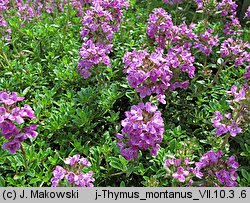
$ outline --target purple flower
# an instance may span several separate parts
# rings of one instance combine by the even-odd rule
[[[85,166],[90,167],[91,165],[91,164],[88,160],[87,158],[82,158],[78,161],[83,165],[81,166]]]
[[[124,72],[129,74],[127,78],[129,84],[134,88],[136,88],[136,91],[140,93],[140,98],[144,98],[148,95],[157,94],[157,100],[163,103],[167,103],[164,99],[164,91],[167,90],[170,85],[169,82],[172,77],[172,72],[169,68],[166,62],[168,62],[163,57],[162,51],[159,47],[156,51],[150,54],[145,50],[140,51],[126,52],[124,56],[123,61],[125,64],[125,68]]]
[[[34,119],[35,121],[36,117],[34,116],[34,112],[31,107],[27,104],[25,104],[23,108],[22,106],[19,113],[22,117],[27,117],[31,119]]]
[[[69,184],[71,184],[78,179],[77,175],[72,172],[68,172],[65,176],[65,177],[68,181]]]
[[[235,95],[235,99],[232,101],[238,102],[242,100],[245,100],[246,99],[245,94],[245,90],[242,88],[243,89],[239,90],[239,93]]]
[[[227,165],[231,167],[231,169],[236,170],[237,169],[239,165],[238,162],[235,161],[235,156],[232,156],[228,159],[227,164]]]
[[[79,162],[80,160],[80,155],[78,154],[74,155],[73,157],[69,157],[65,159],[64,163],[70,165],[71,166]]]
[[[221,124],[216,127],[217,128],[216,133],[217,136],[220,136],[228,132],[229,129],[227,128],[229,127],[224,124]]]
[[[233,65],[237,66],[242,65],[244,61],[249,62],[250,60],[250,54],[244,49],[249,48],[250,48],[250,46],[248,42],[242,43],[244,42],[240,39],[238,39],[234,40],[233,37],[231,37],[227,39],[221,44],[221,50],[220,48],[221,54],[221,55],[223,58],[227,56],[235,60],[235,64]]]
[[[184,162],[186,166],[187,165],[191,164],[191,163],[188,158],[184,158]]]
[[[4,92],[0,92],[0,102],[7,105],[12,105],[18,102],[19,101],[25,100],[24,99],[24,97],[18,97],[17,93],[15,92],[10,93]]]
[[[67,170],[60,166],[56,166],[56,168],[53,172],[53,178],[51,179],[52,185],[52,187],[57,187],[59,184],[59,180],[66,178],[69,184],[73,184],[82,187],[93,187],[93,186],[92,182],[96,180],[92,177],[93,173],[94,172],[90,171],[87,173],[82,173],[82,168],[86,166],[90,168],[91,164],[88,160],[87,158],[81,158],[79,154],[77,154],[70,157],[66,158],[64,162],[66,164],[70,166],[67,166]]]
[[[8,149],[11,154],[14,154],[15,153],[18,148],[19,150],[21,146],[20,142],[19,142],[16,140],[11,140],[7,142],[2,145],[2,149],[4,150]]]
[[[80,51],[81,59],[78,64],[78,72],[83,75],[84,79],[88,78],[91,74],[89,68],[99,64],[103,64],[111,67],[110,59],[108,55],[112,49],[112,40],[114,36],[114,32],[117,32],[119,29],[119,24],[120,24],[123,11],[122,9],[123,7],[128,8],[128,1],[126,0],[104,1],[96,0],[91,2],[92,4],[90,8],[84,12],[80,9],[86,2],[84,3],[76,1],[73,1],[73,8],[79,11],[77,15],[82,16],[82,23],[83,27],[80,34],[84,42]]]
[[[212,36],[213,30],[211,29],[206,29],[205,34],[201,33],[199,37],[199,40],[196,40],[196,42],[194,42],[194,44],[193,48],[199,48],[199,52],[200,51],[204,53],[208,56],[209,56],[212,51],[212,48],[219,45],[219,40],[217,34],[216,36]]]
[[[231,15],[234,14],[238,6],[235,2],[236,1],[230,0],[222,0],[222,2],[220,2],[216,8],[216,9],[221,11],[221,15],[224,16],[225,16],[229,14]]]
[[[15,141],[20,142],[20,143],[26,139],[27,139],[27,137],[25,133],[21,133],[17,134],[14,138]]]
[[[89,173],[83,174],[85,173],[81,173],[78,175],[78,179],[75,182],[75,184],[80,186],[83,187],[93,187],[93,183],[91,183],[95,181],[96,180],[92,177],[93,173],[92,171],[87,172]]]
[[[157,95],[156,99],[163,104],[166,104],[166,99],[165,101],[166,96],[161,94],[160,94],[158,95]]]
[[[5,135],[11,134],[11,133],[15,131],[16,127],[11,121],[7,120],[3,121],[5,122],[0,123],[0,128],[2,128],[2,134]]]
[[[204,175],[205,174],[200,171],[201,167],[200,168],[199,164],[196,163],[196,167],[194,168],[192,172],[193,172],[196,177],[200,179],[204,176]]]
[[[181,164],[181,159],[177,159],[175,160],[174,161],[174,165],[176,166],[180,166]]]
[[[246,67],[246,71],[243,75],[247,81],[248,80],[250,79],[250,65]]]
[[[8,113],[7,113],[5,108],[0,106],[0,124],[3,123],[6,118],[8,118]]]
[[[59,184],[59,179],[55,178],[54,176],[51,180],[52,184],[52,187],[57,187]]]
[[[128,148],[124,148],[126,149],[121,148],[120,151],[122,156],[126,158],[127,161],[128,159],[128,161],[133,159],[134,158],[138,158],[138,154],[137,149],[136,147],[132,147]]]
[[[220,125],[220,123],[223,119],[223,117],[219,111],[215,111],[214,114],[216,117],[215,117],[210,120],[214,123],[214,127],[218,127],[216,126]]]
[[[235,137],[236,135],[242,131],[242,129],[237,126],[239,125],[235,122],[232,122],[230,126],[228,128],[231,136]]]
[[[227,94],[231,94],[235,96],[236,94],[237,96],[237,87],[234,85],[233,84],[230,90],[231,91],[226,91]]]
[[[141,103],[132,106],[130,111],[125,112],[126,118],[120,122],[123,127],[122,132],[116,135],[119,140],[117,144],[120,149],[121,155],[125,157],[128,160],[138,157],[138,149],[145,150],[150,149],[150,154],[156,157],[157,152],[160,147],[158,144],[163,140],[164,125],[163,120],[159,111],[157,111],[157,105],[152,105],[149,101],[145,104]]]
[[[172,177],[175,178],[176,178],[181,182],[185,182],[185,177],[189,175],[189,172],[184,170],[183,167],[178,167],[176,172],[174,173],[173,173]]]
[[[188,81],[185,81],[181,82],[175,82],[171,84],[169,89],[171,90],[169,91],[172,91],[178,88],[184,89],[188,89],[187,88],[189,84],[189,82]]]
[[[250,16],[250,6],[248,6],[247,10],[244,16],[244,18],[249,18]]]
[[[60,180],[63,179],[66,173],[66,170],[64,168],[60,166],[56,166],[55,170],[53,171],[53,175],[56,179]]]
[[[164,164],[164,166],[169,166],[174,165],[174,159],[173,158],[170,158],[166,159],[166,160]]]
[[[32,138],[37,136],[38,134],[35,130],[37,129],[37,125],[35,124],[31,124],[31,125],[25,128],[25,133],[28,138]]]
[[[237,177],[237,173],[235,172],[238,168],[238,164],[235,160],[235,156],[231,156],[228,160],[224,160],[223,157],[224,153],[220,150],[216,152],[210,151],[209,151],[203,155],[199,162],[195,162],[196,166],[193,171],[194,175],[200,179],[204,177],[205,176],[213,176],[213,174],[215,174],[217,178],[218,181],[213,181],[215,187],[216,186],[225,186],[227,187],[232,186],[236,186],[237,182],[235,181]]]
[[[110,53],[112,46],[112,45],[107,44],[104,42],[98,42],[96,43],[91,39],[83,43],[82,47],[80,51],[80,55],[82,58],[83,59],[79,61],[78,66],[78,72],[81,74],[83,74],[84,78],[85,79],[91,75],[89,68],[100,63],[102,63],[108,66],[109,67],[111,67],[110,60],[108,56],[109,52]]]
[[[173,27],[173,23],[172,20],[171,15],[168,15],[166,11],[162,8],[158,8],[154,10],[154,14],[150,14],[148,21],[147,31],[146,29],[146,31],[150,38],[155,39],[155,40],[161,48],[164,48],[166,41],[166,37],[164,36],[172,36],[171,28]]]
[[[20,108],[18,107],[16,107],[12,109],[11,113],[8,118],[9,119],[12,121],[15,121],[19,124],[24,123],[24,119],[23,119],[21,114],[20,116]]]
[[[151,94],[151,91],[148,87],[142,86],[143,87],[139,87],[135,90],[138,90],[136,91],[140,93],[140,97],[143,98],[147,97],[146,96]]]
[[[1,132],[8,141],[8,142],[4,143],[2,147],[4,149],[8,149],[10,153],[15,153],[17,149],[21,148],[21,142],[28,138],[30,138],[37,135],[36,131],[31,131],[36,129],[36,125],[32,124],[28,127],[23,127],[23,129],[19,129],[13,122],[14,121],[18,123],[23,125],[24,121],[24,119],[22,118],[28,117],[32,119],[36,119],[33,111],[29,105],[25,104],[24,107],[18,108],[20,107],[16,107],[16,103],[23,100],[25,98],[23,97],[18,97],[17,93],[13,92],[0,92],[0,103],[4,104],[4,107],[0,106],[0,124]]]

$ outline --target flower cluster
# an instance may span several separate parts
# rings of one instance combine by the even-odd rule
[[[228,101],[228,102],[233,112],[233,117],[235,121],[236,122],[240,124],[246,124],[246,128],[248,126],[250,119],[250,102],[249,104],[250,98],[250,90],[249,86],[245,83],[243,83],[241,88],[238,93],[237,91],[237,87],[234,85],[232,86],[230,91],[227,91],[227,94],[232,96],[234,98]]]
[[[227,21],[225,24],[224,30],[224,34],[227,36],[237,36],[241,35],[241,31],[239,30],[241,27],[240,21],[239,20],[236,16],[236,13],[235,15],[231,15],[230,17],[230,21]]]
[[[107,45],[103,43],[100,42],[94,43],[91,38],[90,40],[84,42],[81,49],[79,53],[80,55],[83,59],[78,62],[78,68],[79,73],[83,75],[84,79],[88,78],[91,74],[89,70],[89,68],[93,67],[93,66],[98,64],[101,62],[102,62],[109,67],[111,66],[110,61],[108,54],[109,54],[112,48],[112,45],[110,44]]]
[[[179,69],[183,72],[186,72],[190,78],[193,78],[195,73],[194,60],[195,59],[191,52],[190,52],[188,48],[186,48],[183,46],[176,46],[170,49],[169,49],[166,59],[169,63],[169,66],[173,68],[170,69]]]
[[[8,23],[6,22],[8,11],[10,9],[15,9],[20,20],[20,26],[24,26],[24,23],[26,23],[32,20],[36,20],[40,18],[43,11],[44,12],[50,13],[54,10],[57,10],[57,7],[62,13],[64,10],[63,5],[67,3],[69,1],[67,0],[61,0],[56,3],[54,0],[48,0],[44,1],[38,0],[27,0],[25,1],[21,0],[11,1],[11,3],[7,0],[1,0],[0,3],[0,35],[1,35],[5,38],[7,43],[10,42],[11,38],[10,34],[12,33],[10,27],[8,27]]]
[[[78,17],[82,17],[84,14],[84,7],[86,4],[90,4],[93,0],[70,0],[69,2],[71,7],[72,7],[73,10],[77,11],[76,16]]]
[[[230,120],[232,117],[231,118],[231,113],[228,113],[223,116],[219,111],[215,111],[214,114],[217,117],[212,118],[213,125],[216,129],[216,135],[219,136],[220,136],[229,132],[231,136],[235,137],[236,135],[242,131],[242,130],[238,125],[237,123],[233,121],[232,123]],[[228,123],[230,124],[227,124]]]
[[[236,162],[234,156],[229,157],[227,161],[223,157],[224,153],[220,150],[216,152],[212,151],[205,152],[198,162],[191,162],[188,158],[184,158],[184,160],[171,158],[166,159],[165,163],[163,165],[167,171],[168,175],[172,175],[170,176],[182,183],[186,183],[187,186],[191,186],[194,185],[197,178],[203,180],[202,186],[220,186],[233,187],[238,185],[236,181],[237,175],[236,171],[238,167],[238,162]]]
[[[247,84],[244,84],[242,88],[237,93],[237,88],[234,84],[231,88],[231,90],[226,92],[227,94],[232,96],[234,98],[228,101],[228,102],[232,111],[232,113],[226,113],[223,117],[222,115],[219,111],[215,111],[215,117],[211,120],[214,124],[213,126],[217,129],[216,132],[217,135],[220,136],[228,132],[229,132],[231,136],[235,137],[238,133],[242,132],[242,128],[239,127],[240,123],[241,125],[245,124],[247,128],[250,118],[250,105],[248,101],[249,101],[250,95],[250,90]]]
[[[164,103],[164,91],[170,86],[169,82],[172,77],[172,72],[169,68],[168,64],[166,63],[166,59],[163,58],[163,55],[160,49],[158,49],[157,52],[150,54],[145,50],[137,52],[137,51],[130,52],[126,52],[124,56],[123,61],[125,65],[125,69],[124,72],[128,73],[127,79],[130,85],[134,88],[140,93],[140,97],[143,98],[154,93],[158,95],[158,98],[162,98],[161,102]]]
[[[216,15],[217,12],[214,12],[215,10],[220,12],[222,17],[225,18],[229,17],[227,22],[225,24],[224,30],[224,34],[229,36],[234,35],[240,35],[241,33],[242,32],[238,31],[241,26],[236,14],[236,10],[238,6],[235,1],[231,0],[223,0],[220,2],[219,2],[215,0],[211,1],[212,0],[195,0],[193,1],[197,3],[197,9],[201,9],[203,12],[204,13],[210,16]]]
[[[196,43],[195,41],[194,44],[193,48],[199,48],[199,51],[205,53],[208,57],[212,51],[212,49],[214,46],[218,46],[219,44],[218,36],[212,36],[213,31],[214,32],[211,28],[207,28],[209,29],[206,29],[205,33],[201,33],[199,37],[199,41],[198,39]]]
[[[177,26],[173,25],[172,18],[163,8],[158,8],[156,9],[155,9],[153,14],[150,14],[148,21],[147,28],[146,32],[150,38],[155,40],[155,41],[161,48],[165,48],[169,49],[171,45],[172,46],[176,45],[178,46],[182,45],[186,48],[190,48],[190,42],[191,40],[195,40],[197,39],[197,35],[193,32],[194,27],[195,29],[195,24],[190,24],[189,26],[184,22],[180,25]]]
[[[204,154],[201,159],[197,162],[195,164],[196,166],[192,171],[195,176],[201,179],[204,177],[209,177],[209,180],[214,180],[211,186],[220,186],[233,187],[237,186],[237,182],[236,181],[237,175],[236,171],[238,167],[238,162],[235,161],[235,157],[233,156],[229,157],[229,159],[225,160],[222,158],[224,154],[220,149],[216,152],[215,152],[211,150]]]
[[[140,94],[140,97],[143,98],[149,95],[153,94],[157,94],[157,99],[162,103],[166,103],[164,99],[165,97],[164,92],[168,89],[171,91],[177,88],[182,88],[186,89],[188,85],[188,81],[176,81],[179,79],[173,74],[176,72],[184,72],[188,73],[189,77],[193,79],[195,68],[193,64],[194,58],[189,51],[184,49],[183,46],[178,47],[176,46],[169,50],[165,58],[163,56],[162,49],[158,48],[155,53],[149,54],[146,50],[140,51],[126,52],[124,56],[123,61],[125,65],[125,72],[129,74],[127,78],[126,78],[131,86],[137,90]],[[170,81],[173,77],[174,81]]]
[[[185,22],[177,26],[173,25],[172,19],[163,8],[159,8],[155,9],[153,14],[151,14],[148,20],[147,31],[146,31],[149,37],[155,40],[159,47],[167,50],[167,55],[162,57],[166,60],[167,67],[168,66],[172,73],[172,80],[169,86],[169,90],[171,91],[177,88],[181,88],[186,89],[189,84],[189,81],[180,81],[179,77],[183,75],[179,72],[186,72],[190,78],[193,78],[195,70],[194,64],[194,58],[191,53],[190,49],[192,45],[193,41],[198,41],[198,37],[193,31],[196,26],[195,24],[191,24],[188,26]],[[210,37],[209,41],[204,43],[206,45],[202,45],[203,42],[196,43],[196,47],[203,49],[207,48],[208,49],[213,46],[217,45],[217,41],[216,37]],[[205,40],[207,32],[206,34],[200,36]]]
[[[221,55],[223,58],[227,57],[231,59],[234,59],[235,61],[234,65],[237,67],[238,66],[243,65],[243,62],[250,62],[250,53],[244,49],[250,49],[250,45],[248,42],[242,43],[244,42],[240,39],[235,39],[231,37],[227,39],[222,42],[220,50],[221,51]]]
[[[37,132],[36,131],[37,127],[34,123],[28,126],[22,128],[24,129],[19,129],[15,123],[19,124],[23,124],[25,122],[24,118],[36,119],[35,115],[34,117],[34,112],[31,107],[27,104],[26,104],[22,107],[21,108],[16,106],[17,102],[24,100],[24,97],[18,97],[17,93],[13,92],[0,92],[0,101],[3,105],[4,106],[0,106],[0,122],[1,134],[9,141],[4,143],[2,147],[5,151],[7,148],[11,154],[15,153],[21,146],[21,142],[28,138],[31,138],[37,136]]]
[[[178,26],[173,25],[171,16],[167,14],[165,10],[161,8],[154,10],[154,14],[151,14],[148,20],[147,33],[150,38],[154,39],[161,48],[170,48],[170,45],[179,47],[182,44],[185,49],[189,50],[193,43],[193,48],[199,48],[200,51],[208,55],[212,52],[212,47],[218,46],[218,36],[213,36],[212,33],[214,32],[211,28],[207,28],[204,33],[202,33],[198,36],[193,32],[196,27],[195,23],[188,26],[185,22]]]
[[[157,156],[157,151],[160,147],[158,143],[159,143],[163,140],[164,125],[163,120],[161,116],[161,112],[157,110],[157,105],[152,105],[149,101],[145,104],[141,103],[132,106],[130,111],[125,112],[126,118],[120,122],[123,127],[121,132],[123,133],[119,133],[115,136],[120,140],[117,144],[119,146],[121,154],[128,160],[138,157],[138,149],[143,150],[148,150],[150,147],[150,155]]]
[[[250,5],[247,9],[246,14],[245,12],[244,18],[250,18]]]
[[[7,42],[9,42],[11,38],[10,33],[11,35],[11,30],[8,26],[3,14],[4,11],[7,10],[9,2],[8,0],[2,0],[0,3],[0,37],[1,35],[0,39],[5,38]]]
[[[171,168],[172,176],[173,178],[177,179],[182,183],[188,180],[189,184],[192,184],[192,180],[187,177],[190,175],[190,167],[189,165],[193,163],[191,162],[190,162],[188,158],[184,158],[183,162],[181,159],[167,158],[169,159],[166,159],[164,164],[162,165],[165,167],[169,169],[170,170]]]
[[[246,67],[246,71],[243,75],[247,81],[248,79],[249,81],[250,75],[250,65]]]
[[[232,110],[236,110],[235,109],[232,105],[236,102],[237,103],[241,101],[246,99],[246,95],[245,90],[244,88],[240,89],[238,93],[237,90],[237,88],[234,84],[231,88],[231,90],[226,92],[228,95],[232,95],[234,97],[233,100],[230,100],[228,101]]]
[[[218,4],[217,0],[193,0],[197,5],[197,10],[202,10],[203,12],[204,13],[209,15],[213,15],[214,13],[214,11],[215,9]]]
[[[10,42],[11,38],[10,33],[11,35],[11,30],[8,26],[6,20],[5,20],[3,15],[0,14],[0,32],[1,36],[0,40],[1,39],[5,38],[7,43]]]
[[[9,2],[9,0],[1,0],[0,5],[0,12],[4,12],[2,11],[7,10]]]
[[[241,27],[241,25],[237,17],[236,10],[238,6],[235,1],[231,0],[224,0],[218,4],[216,8],[216,9],[222,13],[220,14],[224,17],[229,16],[229,21],[226,22],[224,29],[224,34],[229,36],[236,35],[240,35],[241,33],[242,32],[238,31]]]
[[[52,187],[56,187],[60,185],[59,184],[60,180],[67,179],[68,183],[74,185],[72,186],[89,187],[93,187],[93,182],[96,180],[92,177],[93,173],[92,171],[85,173],[82,172],[83,167],[90,167],[91,165],[87,158],[80,158],[80,154],[76,154],[75,156],[69,157],[65,159],[64,163],[68,165],[67,169],[64,168],[60,166],[56,166],[55,170],[53,172],[53,178],[51,179],[52,185]]]
[[[172,18],[171,15],[167,14],[167,12],[162,8],[158,8],[154,10],[154,13],[149,15],[148,23],[146,32],[150,38],[155,39],[155,40],[158,44],[160,47],[164,48],[166,43],[166,39],[165,39],[168,35],[169,39],[172,35],[171,29],[173,26]]]
[[[235,1],[231,0],[222,0],[222,2],[218,3],[217,7],[215,8],[219,11],[221,11],[221,15],[224,17],[230,14],[233,15],[231,14],[235,15],[236,10],[238,6]]]
[[[119,29],[119,25],[121,21],[122,13],[123,12],[122,7],[128,8],[128,2],[125,0],[114,0],[116,1],[106,0],[108,1],[93,0],[90,9],[86,11],[82,18],[82,23],[83,27],[80,34],[83,41],[82,47],[80,53],[81,59],[78,64],[78,72],[83,75],[84,79],[85,79],[91,75],[89,69],[95,65],[100,64],[104,64],[110,67],[110,60],[108,54],[110,53],[112,46],[112,40],[114,36],[114,32],[117,32]]]

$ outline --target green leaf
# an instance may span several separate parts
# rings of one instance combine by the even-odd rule
[[[110,162],[110,165],[114,168],[121,170],[123,170],[123,167],[121,163],[117,161],[113,160]]]
[[[40,178],[34,178],[30,180],[29,184],[32,184],[37,183],[41,181]]]
[[[125,187],[125,183],[126,182],[122,181],[121,180],[120,187]]]
[[[169,144],[169,149],[172,151],[174,151],[176,147],[176,139],[174,139],[170,141]]]
[[[29,171],[28,169],[27,175],[31,176],[32,177],[36,176],[35,175],[35,170],[34,169],[30,169]]]
[[[132,164],[128,166],[130,167],[127,168],[127,172],[126,176],[129,177],[134,170],[134,166]]]
[[[23,97],[24,96],[27,94],[31,87],[30,86],[26,88],[25,88],[23,92],[22,93]]]
[[[250,175],[245,169],[241,169],[242,176],[248,181],[250,182]]]
[[[0,177],[0,187],[5,187],[5,181],[3,177],[1,175]]]
[[[25,176],[25,172],[20,172],[22,173],[17,174],[12,178],[15,180],[21,179]]]

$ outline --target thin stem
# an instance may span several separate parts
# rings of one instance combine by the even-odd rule
[[[27,160],[26,153],[21,143],[21,149],[24,160],[25,167],[28,171],[29,170],[28,163],[27,165]]]
[[[127,172],[121,171],[113,174],[110,174],[110,177],[120,175],[125,173]]]
[[[193,22],[196,18],[197,12],[195,12],[191,21],[192,24]]]
[[[228,143],[228,139],[230,135],[231,134],[226,134],[225,138],[222,144],[222,148],[224,148],[226,144],[230,144]]]
[[[209,16],[210,15],[207,15],[205,20],[204,23],[204,32],[205,30],[208,22]]]
[[[175,11],[175,26],[177,22],[177,12],[179,4],[180,3],[177,3]]]
[[[207,63],[207,55],[205,55],[205,59],[203,67],[204,67],[205,70]]]
[[[216,74],[208,88],[212,87],[215,82],[217,79],[219,75],[219,74],[228,61],[230,59],[227,58],[221,66],[216,73]]]
[[[0,55],[0,57],[2,57],[6,62],[9,67],[11,67],[11,65],[7,57],[4,52],[2,54],[4,55]]]
[[[207,89],[212,87],[217,79],[219,75],[219,74],[228,61],[229,59],[228,57],[220,67],[216,73],[216,74],[213,79],[211,83],[203,90],[203,92],[207,90]],[[194,97],[198,97],[196,96],[200,93],[200,89],[199,87],[195,95],[194,96]]]

